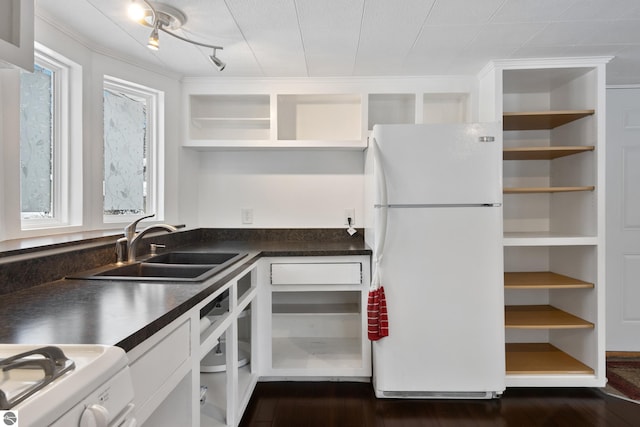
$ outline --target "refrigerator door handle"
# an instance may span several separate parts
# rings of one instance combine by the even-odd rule
[[[373,137],[372,149],[373,147],[374,169],[374,173],[377,178],[378,199],[381,206],[376,205],[377,209],[375,210],[378,220],[374,222],[376,227],[375,232],[377,239],[373,255],[373,261],[374,269],[372,277],[372,288],[377,289],[380,285],[380,271],[379,267],[383,254],[387,228],[387,202],[388,204],[387,194],[386,179],[383,166],[381,162],[381,157],[376,140]]]

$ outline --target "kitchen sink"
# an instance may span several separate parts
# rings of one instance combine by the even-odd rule
[[[247,255],[246,253],[191,252],[171,252],[154,256],[144,261],[120,265],[110,268],[70,276],[66,278],[74,279],[111,280],[157,282],[184,282],[199,283],[222,271]]]
[[[153,256],[144,262],[150,263],[175,264],[185,264],[190,265],[194,264],[211,265],[219,265],[234,259],[240,255],[245,255],[247,254],[229,253],[205,252],[197,252],[175,251]]]

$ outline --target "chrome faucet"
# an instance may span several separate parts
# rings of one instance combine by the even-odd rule
[[[121,262],[122,258],[121,243],[126,242],[127,246],[128,262],[135,262],[136,258],[137,246],[138,243],[145,234],[154,230],[164,230],[170,232],[178,231],[176,227],[166,224],[160,224],[150,225],[138,233],[136,233],[136,229],[139,222],[145,219],[150,218],[155,216],[155,214],[151,214],[140,218],[127,225],[124,229],[124,237],[117,240],[116,244],[118,256],[118,262]]]

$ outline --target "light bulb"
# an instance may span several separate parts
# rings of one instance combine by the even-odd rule
[[[143,21],[146,15],[146,11],[142,6],[141,4],[135,1],[134,1],[129,5],[128,10],[128,14],[129,18],[136,22],[140,22]]]
[[[156,51],[159,50],[159,42],[158,29],[154,28],[148,39],[147,47],[152,50]]]

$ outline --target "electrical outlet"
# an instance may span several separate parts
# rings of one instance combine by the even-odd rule
[[[344,209],[344,225],[349,225],[349,218],[351,218],[351,226],[355,226],[356,221],[355,220],[355,210],[354,208]]]
[[[253,222],[253,209],[251,208],[242,208],[241,211],[241,220],[242,224],[252,224]]]

